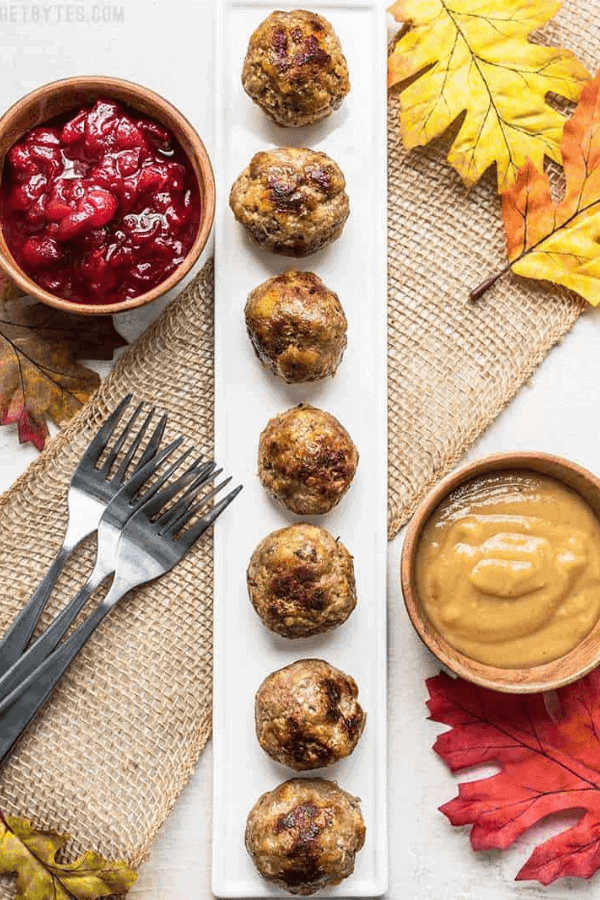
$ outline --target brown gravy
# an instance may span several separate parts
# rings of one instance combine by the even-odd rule
[[[416,577],[419,600],[436,630],[454,647],[472,659],[503,668],[528,667],[554,660],[574,648],[592,629],[600,617],[600,521],[580,495],[554,479],[529,471],[510,470],[477,477],[454,491],[437,507],[425,526],[417,548]]]

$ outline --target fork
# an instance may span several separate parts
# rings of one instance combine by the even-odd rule
[[[181,490],[180,479],[143,503],[128,520],[122,530],[119,542],[114,579],[108,592],[103,600],[56,650],[6,697],[0,703],[0,763],[4,760],[95,629],[123,596],[135,587],[153,580],[170,570],[208,529],[242,489],[241,485],[232,490],[191,525],[190,521],[207,506],[231,479],[229,477],[198,499],[198,494],[214,475],[213,471],[207,475],[200,473],[171,507],[169,504]]]
[[[63,543],[54,560],[28,602],[20,611],[0,642],[0,677],[8,670],[21,655],[30,640],[55,583],[68,557],[84,538],[96,531],[105,507],[121,487],[128,475],[138,473],[156,454],[166,425],[166,415],[160,419],[140,459],[129,474],[129,469],[155,412],[154,406],[147,415],[115,473],[110,472],[144,404],[139,404],[116,440],[114,446],[100,468],[95,467],[115,432],[119,419],[132,397],[130,393],[119,404],[89,444],[73,474],[67,496],[69,519]]]
[[[97,553],[94,567],[85,584],[70,602],[61,611],[46,629],[24,652],[0,678],[0,700],[7,696],[22,681],[52,652],[84,606],[89,596],[104,580],[115,571],[120,533],[127,521],[143,503],[147,502],[180,467],[192,452],[191,448],[182,454],[150,487],[143,491],[144,487],[163,463],[180,445],[183,439],[179,437],[147,463],[125,483],[106,507],[98,525],[97,536]],[[206,463],[200,470],[201,456],[184,473],[177,482],[181,487],[198,476],[216,476],[215,463]]]

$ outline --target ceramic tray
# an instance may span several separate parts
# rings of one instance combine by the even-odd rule
[[[368,721],[353,756],[329,768],[311,773],[336,780],[341,787],[360,797],[368,835],[352,876],[326,893],[332,896],[363,897],[384,894],[387,883],[386,765],[386,354],[386,31],[383,11],[376,0],[341,3],[312,0],[308,6],[328,18],[339,35],[349,68],[352,89],[341,108],[328,119],[310,128],[284,129],[272,124],[243,92],[240,75],[250,33],[275,8],[298,8],[298,3],[278,2],[276,6],[252,0],[223,0],[218,5],[216,41],[216,165],[218,204],[216,224],[216,459],[245,486],[230,515],[223,518],[215,536],[213,892],[222,897],[290,896],[271,887],[258,875],[243,845],[246,816],[260,795],[296,774],[272,761],[259,747],[254,730],[254,695],[262,680],[272,671],[303,657],[321,657],[356,678]],[[261,623],[248,600],[245,571],[255,545],[271,531],[300,520],[268,498],[256,475],[258,437],[270,417],[300,402],[309,402],[334,414],[347,429],[361,454],[358,470],[350,490],[333,511],[311,520],[340,538],[354,556],[359,605],[348,621],[335,631],[311,639],[288,641],[272,634]],[[250,243],[227,206],[230,186],[256,151],[282,145],[305,146],[328,152],[346,175],[351,212],[342,237],[325,250],[299,261],[262,252]],[[246,336],[243,309],[248,292],[265,279],[293,266],[315,272],[339,295],[348,319],[348,347],[335,378],[311,385],[285,385],[261,367]]]

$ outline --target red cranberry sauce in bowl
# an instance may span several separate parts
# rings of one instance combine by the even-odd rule
[[[194,242],[200,223],[200,198],[196,177],[189,159],[173,135],[157,121],[113,100],[101,99],[29,130],[7,153],[0,200],[0,218],[6,243],[17,264],[30,278],[47,291],[66,300],[96,305],[114,303],[141,295],[162,283],[182,263]]]

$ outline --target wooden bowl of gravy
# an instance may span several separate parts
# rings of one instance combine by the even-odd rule
[[[440,662],[461,677],[485,687],[503,692],[528,693],[550,690],[575,681],[600,664],[600,481],[594,474],[563,458],[534,452],[496,454],[468,464],[441,480],[420,505],[408,528],[402,553],[401,580],[406,609],[418,635]]]

